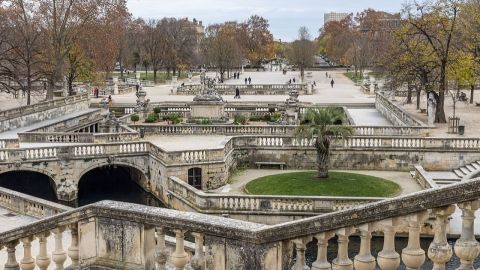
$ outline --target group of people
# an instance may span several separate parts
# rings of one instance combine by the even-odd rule
[[[289,80],[288,83],[288,84],[292,84],[293,83],[291,82],[296,83],[296,81],[295,76],[294,78]]]
[[[234,75],[234,79],[239,79],[240,77],[240,72],[235,72]]]
[[[249,78],[245,78],[245,85],[249,84],[250,86],[252,81],[251,77],[247,77]]]
[[[335,83],[333,77],[330,83],[332,88],[333,88]],[[331,78],[331,75],[328,74],[328,72],[325,73],[326,77],[327,78]]]

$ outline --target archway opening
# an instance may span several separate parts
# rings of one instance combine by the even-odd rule
[[[202,188],[202,169],[200,168],[192,168],[188,170],[188,184],[197,189],[201,190]]]
[[[89,171],[81,177],[78,187],[78,206],[82,206],[104,200],[109,200],[127,202],[159,207],[163,207],[163,203],[143,188],[148,188],[148,182],[144,174],[137,169],[131,167],[116,165],[106,166],[96,168]]]
[[[55,189],[55,184],[53,180],[48,176],[44,174],[38,172],[28,171],[11,171],[0,174],[0,187],[3,187],[9,189],[39,198],[55,202],[57,202],[57,199]]]

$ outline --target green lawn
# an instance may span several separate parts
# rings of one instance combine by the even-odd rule
[[[249,182],[246,186],[247,193],[258,195],[282,195],[305,196],[334,196],[369,197],[390,197],[399,193],[401,189],[399,185],[393,182],[381,178],[365,175],[351,173],[337,172],[329,172],[329,179],[317,179],[315,170],[302,172],[280,174],[262,177]]]

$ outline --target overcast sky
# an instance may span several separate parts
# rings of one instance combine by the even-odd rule
[[[128,6],[134,17],[154,18],[171,17],[188,17],[190,20],[194,18],[204,21],[204,25],[232,20],[243,21],[247,19],[250,15],[257,14],[268,19],[270,24],[270,29],[276,39],[280,38],[285,41],[290,41],[296,38],[299,26],[305,26],[309,29],[312,36],[316,37],[318,33],[318,29],[323,25],[323,14],[329,12],[357,12],[368,8],[372,8],[392,12],[399,12],[405,0],[127,0]]]

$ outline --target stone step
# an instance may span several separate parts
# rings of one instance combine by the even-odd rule
[[[465,175],[461,170],[457,169],[455,169],[454,172],[458,177],[463,178]]]
[[[475,168],[471,165],[467,165],[465,166],[470,172],[474,172],[475,170]]]
[[[461,167],[460,169],[464,174],[465,175],[469,174],[471,172],[465,167]]]
[[[435,181],[435,182],[438,186],[442,186],[449,185],[457,183],[457,182],[448,181],[448,180],[446,181]]]
[[[473,162],[480,166],[480,161],[476,161],[478,162]]]
[[[472,166],[477,170],[480,170],[480,164],[479,164],[476,162],[469,164]]]

